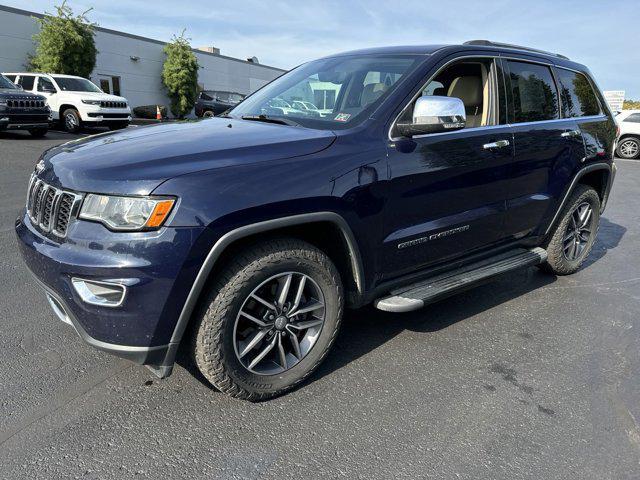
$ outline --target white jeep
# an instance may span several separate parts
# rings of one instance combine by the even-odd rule
[[[77,132],[83,125],[90,126],[106,126],[113,130],[126,128],[131,120],[131,111],[126,98],[105,93],[97,86],[87,79],[78,76],[24,72],[26,73],[5,73],[4,75],[27,91],[36,93],[45,96],[52,113],[52,120],[60,122],[64,129],[69,132]]]

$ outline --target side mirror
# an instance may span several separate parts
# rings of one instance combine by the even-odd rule
[[[14,84],[18,89],[19,90],[24,90],[22,86],[23,85],[18,84]]]
[[[56,92],[55,88],[49,87],[50,86],[46,86],[42,88],[42,92],[47,93],[56,93]]]
[[[435,96],[424,96],[417,99],[413,110],[412,123],[397,123],[397,129],[402,136],[409,137],[416,135],[455,130],[464,128],[466,124],[466,115],[464,105],[461,99],[455,97]]]

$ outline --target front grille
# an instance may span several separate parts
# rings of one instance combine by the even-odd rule
[[[103,108],[126,108],[127,106],[126,102],[110,101],[101,101],[100,106]]]
[[[74,214],[74,208],[80,201],[82,197],[77,194],[59,189],[47,184],[43,181],[32,176],[29,186],[27,200],[27,212],[34,226],[46,233],[50,232],[59,237],[65,237],[71,219]]]
[[[11,100],[7,100],[7,107],[12,108],[45,108],[45,101],[41,100],[19,99],[13,99]]]

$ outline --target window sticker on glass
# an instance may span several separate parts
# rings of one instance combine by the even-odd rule
[[[336,121],[343,122],[347,122],[351,116],[351,114],[345,113],[339,113],[335,116],[334,120]]]

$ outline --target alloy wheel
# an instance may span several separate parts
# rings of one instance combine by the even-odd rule
[[[563,241],[563,252],[566,259],[570,261],[576,261],[582,256],[590,240],[593,233],[591,223],[593,212],[592,206],[587,202],[583,202],[572,212]]]
[[[624,141],[620,144],[619,149],[621,156],[627,158],[631,158],[635,157],[638,153],[640,147],[639,146],[637,141],[630,139]]]
[[[72,130],[76,128],[77,127],[77,123],[76,119],[74,115],[70,113],[65,116],[65,120],[66,126],[68,130]]]
[[[236,357],[245,368],[253,373],[261,375],[275,375],[290,369],[306,357],[315,344],[321,332],[325,318],[325,303],[322,291],[316,282],[308,275],[297,272],[286,272],[274,276],[261,283],[244,301],[235,320],[233,339]]]

